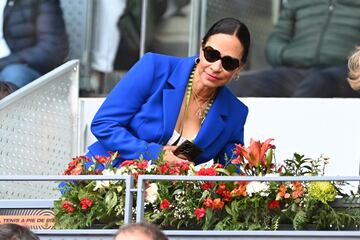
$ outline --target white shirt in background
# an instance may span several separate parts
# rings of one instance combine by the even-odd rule
[[[4,33],[3,29],[4,21],[4,13],[5,7],[7,3],[7,0],[0,0],[0,58],[2,58],[10,55],[11,51],[4,38]]]

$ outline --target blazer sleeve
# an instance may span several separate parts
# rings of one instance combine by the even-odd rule
[[[273,66],[279,66],[283,65],[283,53],[288,45],[291,41],[293,36],[294,24],[295,19],[294,12],[287,4],[284,4],[284,8],[282,10],[278,21],[275,26],[273,31],[270,35],[267,41],[265,49],[265,54],[268,62]]]
[[[215,159],[214,163],[215,162],[219,163],[225,166],[228,162],[230,160],[236,157],[233,152],[234,152],[235,148],[235,144],[244,144],[244,126],[247,118],[248,112],[248,107],[244,106],[246,107],[241,111],[241,117],[242,121],[237,123],[237,128],[234,132],[228,143],[226,144]]]
[[[162,145],[157,143],[149,143],[134,136],[127,127],[134,115],[139,111],[141,107],[151,94],[155,79],[154,75],[155,63],[153,54],[149,53],[144,55],[142,59],[136,63],[110,93],[96,114],[92,122],[91,130],[94,135],[103,146],[110,151],[118,151],[122,159],[133,159],[137,158],[142,154],[146,159],[149,154],[152,159],[156,159],[162,148]]]

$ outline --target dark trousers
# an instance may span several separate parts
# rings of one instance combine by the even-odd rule
[[[351,89],[347,81],[347,76],[348,70],[346,65],[340,65],[342,66],[328,67],[319,67],[308,69],[301,69],[286,67],[281,67],[272,69],[240,73],[240,76],[236,79],[234,79],[227,85],[236,96],[243,97],[324,97],[343,97],[345,98],[360,97],[359,93]]]

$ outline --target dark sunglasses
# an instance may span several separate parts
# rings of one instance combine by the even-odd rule
[[[217,61],[220,60],[221,60],[222,66],[226,71],[232,71],[239,67],[240,65],[240,64],[239,60],[228,56],[221,57],[221,55],[219,51],[212,48],[213,47],[207,46],[203,48],[203,50],[204,56],[206,60],[207,61],[212,63]]]

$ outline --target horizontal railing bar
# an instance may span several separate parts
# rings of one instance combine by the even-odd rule
[[[16,208],[53,208],[53,202],[57,199],[6,199],[2,200],[1,198],[0,203],[0,209]]]
[[[281,176],[277,177],[257,176],[190,176],[168,175],[139,175],[139,179],[146,180],[171,180],[194,181],[271,181],[275,182],[292,181],[360,181],[360,176]],[[125,180],[131,177],[128,175],[110,175],[112,176],[104,175],[0,175],[0,181],[50,181],[81,180]]]
[[[34,229],[33,232],[40,236],[43,235],[58,235],[62,236],[71,235],[105,235],[114,236],[117,230],[118,229],[86,229],[66,230],[38,230]]]
[[[0,175],[0,181],[65,181],[70,180],[68,181],[85,180],[125,180],[129,179],[130,181],[131,176],[129,175],[76,175]]]
[[[168,175],[139,175],[138,181],[149,180],[161,180],[196,181],[265,181],[279,182],[290,181],[360,181],[360,176],[280,176],[276,177],[258,176],[190,176]]]
[[[237,231],[230,231],[226,230],[222,231],[214,230],[164,230],[164,233],[168,236],[191,236],[195,237],[206,236],[243,236],[241,237],[250,236],[301,236],[308,237],[312,236],[319,237],[334,237],[338,236],[347,237],[360,237],[360,231],[301,231],[292,231],[286,230],[270,231],[259,230],[253,231],[249,230]],[[32,230],[40,236],[43,235],[60,235],[64,236],[69,235],[114,235],[118,229],[82,229],[80,230]]]
[[[360,231],[315,231],[311,230],[307,231],[303,231],[292,230],[294,231],[286,230],[279,230],[275,231],[269,230],[268,231],[264,230],[248,230],[232,231],[226,230],[222,231],[218,230],[188,230],[184,231],[178,230],[165,230],[166,235],[171,236],[230,236],[243,236],[241,237],[250,236],[316,236],[327,237],[342,236],[355,237],[360,236]]]

